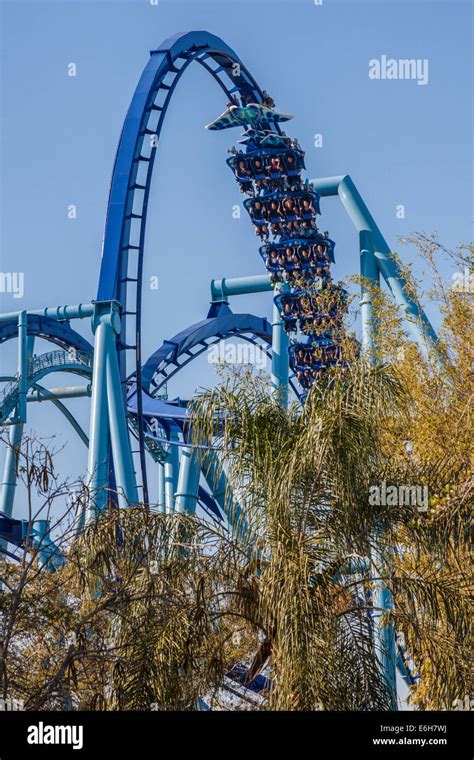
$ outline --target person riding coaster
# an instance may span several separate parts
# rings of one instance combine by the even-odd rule
[[[233,157],[236,178],[254,197],[244,204],[254,224],[256,233],[264,242],[273,238],[271,245],[265,244],[259,248],[272,284],[282,281],[288,283],[291,293],[277,296],[278,310],[287,333],[294,333],[300,329],[307,336],[308,344],[293,343],[290,349],[290,363],[298,380],[305,391],[309,390],[314,381],[318,381],[325,369],[340,360],[340,352],[332,339],[342,320],[344,296],[332,283],[328,263],[333,260],[334,245],[326,233],[319,233],[315,218],[319,212],[319,196],[309,181],[301,179],[301,171],[304,167],[303,155],[296,141],[292,141],[283,134],[272,133],[272,126],[260,128],[253,117],[245,137],[247,156],[245,160],[241,153]],[[318,302],[319,294],[330,289],[322,304]],[[292,146],[292,152],[284,146]]]
[[[291,332],[296,331],[297,327],[297,316],[292,308],[290,303],[286,303],[280,315],[285,324],[285,328],[286,332]]]
[[[265,205],[258,197],[254,200],[250,201],[250,203],[244,201],[244,204],[250,214],[251,218],[254,223],[259,221],[263,222],[267,217]]]
[[[260,222],[256,222],[254,225],[255,233],[260,239],[264,241],[268,241],[270,233],[269,232],[268,226],[265,221]]]

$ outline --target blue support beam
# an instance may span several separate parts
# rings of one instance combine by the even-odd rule
[[[272,338],[272,384],[277,398],[282,407],[287,407],[288,403],[289,373],[289,357],[288,353],[289,341],[288,336],[284,328],[284,323],[280,315],[280,311],[276,303],[273,307]],[[275,288],[275,293],[289,291],[288,286],[284,284]]]
[[[204,456],[202,464],[202,472],[214,499],[226,517],[229,525],[233,533],[236,538],[243,538],[247,536],[247,525],[241,508],[235,497],[233,490],[228,481],[227,475],[221,465],[217,452],[210,447]]]
[[[158,493],[157,504],[158,512],[162,513],[166,513],[165,488],[165,482],[164,465],[160,462],[157,463],[158,471]]]
[[[56,307],[49,307],[37,310],[28,310],[26,315],[36,317],[43,317],[60,321],[68,321],[72,319],[80,319],[94,316],[94,304],[79,304],[70,306],[68,305]],[[12,312],[0,314],[0,324],[16,320],[20,316],[21,312]]]
[[[392,615],[393,609],[393,597],[388,583],[385,578],[379,576],[390,574],[390,564],[385,555],[377,552],[374,556],[375,573],[376,577],[373,584],[373,617],[375,640],[375,652],[380,668],[385,680],[390,697],[391,710],[397,711],[398,707],[397,700],[396,667],[397,660],[395,627]]]
[[[59,549],[50,538],[50,524],[49,520],[34,520],[30,522],[24,519],[20,520],[16,520],[0,512],[0,543],[2,547],[9,543],[14,546],[27,549],[32,547],[38,551],[40,562],[49,570],[53,572],[64,564],[64,560]],[[13,559],[19,559],[15,555],[7,551],[4,552]]]
[[[17,481],[17,465],[23,430],[23,423],[20,422],[11,426],[9,432],[9,442],[6,448],[2,481],[0,491],[0,511],[9,517],[12,516],[14,499]]]
[[[89,397],[91,396],[91,384],[80,386],[67,386],[55,388],[44,388],[35,383],[28,392],[27,397],[27,402],[29,403],[33,402],[54,401],[61,399],[65,399]]]
[[[107,329],[105,323],[98,325],[95,334],[94,359],[90,416],[89,448],[88,453],[87,482],[91,496],[88,506],[86,518],[87,523],[95,517],[97,511],[105,508],[107,501],[108,469],[109,421],[107,406],[106,367],[107,340]]]
[[[9,441],[5,455],[2,482],[0,488],[0,512],[10,517],[13,512],[13,505],[17,482],[17,476],[18,460],[24,425],[27,413],[26,408],[27,397],[26,392],[27,386],[28,362],[32,357],[34,346],[34,336],[28,336],[26,323],[25,312],[21,312],[18,316],[19,356],[19,365],[18,372],[24,374],[21,382],[22,394],[22,409],[18,403],[15,416],[19,420],[11,426],[9,433]]]
[[[27,316],[26,311],[21,311],[18,317],[18,376],[19,380],[18,391],[17,418],[13,421],[22,423],[26,423],[27,407],[28,373],[28,350],[27,327]]]
[[[57,563],[62,564],[63,561],[59,551],[50,538],[50,521],[45,519],[33,520],[30,540],[34,547],[38,552],[41,564],[46,566],[49,569],[54,570]]]
[[[178,487],[178,475],[180,466],[179,461],[179,449],[176,444],[179,439],[178,429],[172,426],[169,436],[170,444],[168,445],[164,463],[164,492],[166,513],[170,514],[175,511],[175,494]]]
[[[112,453],[119,505],[123,507],[138,503],[138,495],[126,417],[126,412],[121,383],[117,356],[116,337],[120,332],[120,305],[115,301],[96,302],[93,320],[93,329],[95,333],[95,342],[92,387],[88,467],[88,481],[90,497],[87,513],[87,520],[93,519],[97,511],[105,507],[107,500],[107,491],[109,471],[109,441]]]
[[[367,207],[350,177],[344,176],[313,180],[312,184],[321,196],[339,196],[359,234],[360,264],[361,275],[367,282],[368,288],[363,282],[361,298],[362,342],[363,351],[371,363],[375,361],[374,353],[376,336],[371,293],[373,287],[379,285],[381,272],[398,305],[402,308],[412,333],[425,349],[429,347],[436,350],[437,336],[423,311],[408,292],[401,270]],[[393,609],[393,597],[387,582],[376,579],[374,583],[374,613],[376,654],[390,694],[391,710],[397,710],[396,660],[395,626],[389,614]],[[377,567],[385,565],[389,573],[389,566],[382,556],[378,555],[374,560]],[[379,540],[384,537],[379,533]]]
[[[288,350],[289,342],[278,307],[274,304],[273,308],[272,331],[272,385],[283,406],[288,406],[289,372]],[[236,278],[225,278],[211,281],[211,295],[212,303],[227,303],[228,297],[274,291],[275,294],[289,290],[285,284],[274,288],[268,274]]]
[[[362,346],[364,353],[371,362],[375,360],[376,342],[376,327],[374,322],[373,305],[373,292],[375,288],[380,286],[380,272],[375,257],[371,237],[367,232],[363,231],[359,233],[360,262],[361,274],[363,281],[361,287],[361,298],[360,302],[361,312],[361,326]]]
[[[119,505],[124,507],[138,504],[138,494],[128,428],[124,396],[122,390],[116,346],[115,335],[111,329],[107,329],[106,381],[107,385],[107,399],[111,444]]]
[[[213,303],[222,302],[226,302],[229,296],[252,294],[263,292],[268,292],[273,289],[271,284],[269,274],[259,275],[236,278],[224,278],[211,281],[211,298]]]
[[[406,282],[402,272],[388,245],[349,175],[310,180],[314,187],[321,196],[333,196],[338,195],[358,232],[365,233],[362,242],[362,250],[365,254],[360,266],[371,273],[370,280],[375,273],[371,255],[366,255],[366,251],[372,251],[378,269],[384,278],[398,306],[402,309],[411,333],[424,349],[430,348],[437,352],[437,336],[424,311],[415,301],[406,287]]]
[[[199,485],[201,470],[202,450],[196,447],[190,445],[182,448],[181,453],[177,491],[175,495],[175,504],[176,512],[180,513],[195,514],[199,491]]]

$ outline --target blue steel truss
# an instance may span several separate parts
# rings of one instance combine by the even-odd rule
[[[150,188],[157,148],[166,113],[177,83],[189,65],[194,61],[203,67],[219,85],[229,100],[236,92],[258,104],[262,102],[262,91],[235,52],[221,39],[204,31],[176,35],[164,41],[158,49],[152,52],[138,84],[125,119],[113,171],[105,227],[102,262],[97,297],[97,301],[116,300],[122,305],[123,312],[121,328],[117,343],[121,380],[124,384],[128,376],[126,352],[131,350],[133,359],[131,374],[135,376],[138,387],[139,421],[138,430],[141,476],[145,501],[149,501],[145,457],[145,444],[140,412],[141,394],[141,294],[146,222]],[[135,260],[130,268],[130,258]]]
[[[71,328],[69,321],[61,321],[45,316],[41,316],[34,314],[28,314],[28,335],[44,339],[66,350],[72,348],[87,353],[93,353],[93,346],[82,336]],[[18,337],[18,324],[16,319],[11,319],[0,324],[0,344],[7,341]]]
[[[46,353],[34,358],[29,362],[26,388],[34,387],[44,377],[54,372],[70,372],[88,378],[92,377],[92,368],[93,358],[91,352],[79,351],[71,347],[68,351],[60,350]],[[0,421],[5,422],[10,414],[15,408],[19,399],[20,379],[15,378],[6,384],[0,394]]]

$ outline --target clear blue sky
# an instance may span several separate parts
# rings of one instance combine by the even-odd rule
[[[350,173],[393,249],[399,249],[398,236],[414,231],[435,232],[449,247],[471,237],[472,148],[471,143],[471,4],[467,2],[345,2],[326,0],[319,7],[311,0],[219,0],[215,2],[162,0],[154,7],[146,0],[64,0],[56,2],[2,1],[2,117],[1,271],[22,271],[25,275],[25,296],[20,302],[7,293],[0,295],[1,311],[90,301],[95,295],[108,190],[115,151],[125,113],[150,49],[175,32],[204,28],[222,37],[239,54],[261,85],[272,94],[280,110],[296,115],[286,130],[305,147],[309,177]],[[166,338],[206,315],[211,277],[262,273],[262,264],[248,217],[232,219],[232,205],[243,200],[224,161],[237,132],[210,133],[203,128],[226,106],[221,92],[200,67],[190,67],[177,88],[163,132],[150,203],[145,274],[159,276],[159,291],[145,290],[144,358]],[[357,240],[348,218],[335,199],[322,200],[322,225],[336,241],[336,277],[357,271]],[[429,83],[424,87],[412,81],[373,81],[368,77],[368,61],[383,55],[395,58],[420,58],[429,60]],[[71,470],[83,471],[86,462],[82,446],[55,411],[42,404],[29,409],[32,428],[42,433],[59,433]],[[212,380],[205,358],[170,390],[184,394]],[[233,307],[269,316],[272,299],[268,294],[236,301]],[[88,403],[81,400],[69,404],[87,429]],[[313,147],[314,133],[323,133],[323,148]],[[67,219],[67,206],[77,206],[77,220]],[[67,77],[67,64],[76,63],[77,77]],[[396,219],[396,205],[405,205],[406,218]],[[1,353],[11,359],[13,368],[15,347]],[[50,383],[57,386],[67,379],[55,377]],[[408,260],[411,252],[403,247],[400,254]]]

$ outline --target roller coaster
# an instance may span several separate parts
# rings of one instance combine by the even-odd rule
[[[204,31],[174,35],[152,52],[136,88],[124,122],[114,164],[107,209],[99,283],[95,300],[81,304],[55,306],[0,315],[0,342],[18,341],[18,370],[15,376],[2,376],[4,387],[0,396],[0,417],[10,436],[5,451],[0,496],[0,536],[4,553],[15,560],[15,547],[39,547],[41,560],[53,571],[63,561],[49,534],[48,520],[36,520],[32,526],[14,516],[14,500],[17,483],[17,458],[30,402],[51,401],[66,418],[88,448],[87,473],[89,491],[95,495],[80,516],[79,531],[105,507],[112,488],[121,508],[146,503],[165,513],[194,513],[198,507],[225,524],[233,520],[225,496],[228,483],[211,446],[204,466],[188,433],[186,401],[169,396],[174,377],[197,357],[228,338],[244,340],[264,351],[271,360],[271,385],[283,405],[291,392],[303,403],[311,384],[324,382],[328,367],[349,361],[342,322],[348,294],[331,280],[330,268],[336,244],[317,225],[321,198],[338,197],[353,221],[358,238],[361,291],[361,351],[372,356],[372,291],[382,276],[418,342],[435,346],[437,339],[428,319],[407,290],[401,270],[349,175],[303,180],[304,152],[296,139],[288,137],[280,126],[292,117],[278,112],[272,99],[257,83],[235,52],[221,39]],[[142,287],[145,241],[151,182],[167,110],[180,78],[192,62],[202,67],[223,91],[227,110],[208,126],[209,131],[239,127],[244,130],[237,147],[230,148],[227,163],[245,197],[244,204],[260,242],[259,251],[267,273],[211,281],[211,305],[203,319],[164,341],[144,363],[142,357]],[[397,708],[395,667],[409,684],[416,678],[391,625],[380,624],[381,613],[374,614],[374,634],[378,639],[381,665],[391,689],[393,710]],[[232,296],[270,292],[274,300],[272,322],[253,314],[233,312],[229,303]],[[63,402],[76,396],[90,399],[90,424],[88,436]],[[46,389],[41,381],[55,372],[69,372],[87,380],[85,385]],[[378,610],[390,609],[390,590],[383,586],[376,589]],[[71,327],[73,320],[91,320],[90,342]],[[34,353],[35,337],[54,344],[55,349],[37,357]],[[159,471],[156,497],[149,492],[149,468]],[[246,681],[240,671],[233,676],[237,683]]]

